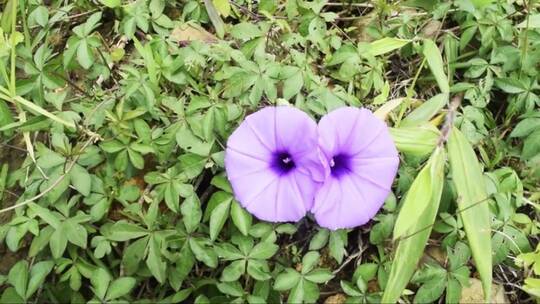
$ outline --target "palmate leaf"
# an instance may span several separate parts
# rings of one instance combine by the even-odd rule
[[[458,205],[465,230],[476,266],[481,278],[484,291],[485,299],[490,299],[491,284],[492,278],[492,260],[490,214],[487,201],[488,197],[484,183],[482,172],[477,158],[470,144],[464,136],[458,129],[454,128],[450,136],[448,143],[450,166],[454,183],[458,194]]]
[[[435,151],[425,168],[430,173],[431,182],[429,187],[422,186],[420,189],[414,191],[422,191],[423,195],[429,198],[423,212],[415,217],[416,221],[407,225],[404,235],[399,242],[392,265],[388,281],[382,300],[383,303],[396,303],[399,297],[411,278],[422,255],[427,241],[431,232],[432,226],[436,217],[441,197],[444,180],[444,172],[445,154],[443,149],[439,147]],[[419,179],[419,182],[425,182],[423,175],[419,175],[413,184]]]

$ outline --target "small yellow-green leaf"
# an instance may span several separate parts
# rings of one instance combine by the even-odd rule
[[[484,291],[485,299],[490,299],[492,278],[491,224],[488,203],[488,197],[480,165],[472,147],[465,137],[458,129],[454,128],[450,135],[448,143],[448,150],[453,182],[455,184],[458,196],[458,206],[465,230],[476,266],[481,278]]]
[[[417,213],[416,220],[399,241],[393,261],[390,273],[383,297],[381,303],[393,303],[397,302],[417,267],[418,262],[422,255],[434,223],[438,210],[444,182],[444,166],[445,154],[441,147],[435,151],[430,163],[431,175],[433,178],[431,182],[431,198],[425,209],[422,213]]]
[[[213,3],[217,11],[224,17],[228,17],[230,14],[231,8],[230,4],[228,0],[212,0]]]
[[[400,211],[394,227],[394,240],[404,235],[413,225],[417,220],[417,214],[422,214],[432,200],[434,194],[433,191],[438,189],[439,185],[443,183],[442,179],[443,175],[444,159],[443,149],[439,148],[433,154],[430,159],[415,179],[406,196]]]
[[[419,157],[427,155],[433,151],[437,143],[440,134],[439,130],[430,124],[424,124],[424,125],[413,127],[390,128],[390,133],[399,151],[406,154]]]
[[[251,216],[237,201],[233,200],[231,207],[231,213],[230,213],[232,220],[234,224],[239,230],[241,233],[247,236],[252,223],[252,218]]]
[[[213,0],[204,0],[204,4],[208,14],[209,18],[213,25],[216,31],[217,36],[221,38],[223,38],[223,37],[225,33],[225,25],[212,1]]]
[[[439,87],[442,93],[449,93],[449,82],[444,70],[444,66],[441,54],[436,44],[432,40],[426,39],[424,42],[423,54],[427,61],[429,67],[436,80]]]
[[[371,42],[369,46],[370,53],[375,56],[382,55],[388,53],[392,51],[400,48],[410,42],[410,40],[401,39],[395,38],[386,37],[381,39]]]
[[[448,103],[449,95],[444,93],[440,93],[432,97],[417,108],[415,109],[402,120],[400,126],[412,126],[420,124],[427,122],[434,116],[440,112]]]

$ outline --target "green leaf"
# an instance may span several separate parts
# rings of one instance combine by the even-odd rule
[[[429,67],[436,80],[439,87],[442,93],[448,94],[450,91],[448,78],[445,73],[444,69],[444,65],[441,54],[436,44],[431,40],[426,39],[424,42],[423,54],[427,61]]]
[[[206,248],[202,240],[193,238],[189,238],[189,243],[190,247],[198,261],[201,261],[209,267],[213,268],[217,267],[218,261],[217,256],[214,250],[209,248]]]
[[[17,96],[13,98],[16,102],[22,105],[29,110],[40,114],[43,115],[56,122],[64,125],[70,128],[75,129],[75,127],[74,123],[66,120],[55,115],[36,104],[25,99],[19,96]]]
[[[326,269],[316,269],[305,275],[305,279],[315,283],[321,283],[319,284],[325,283],[330,280],[334,277],[330,271]]]
[[[125,295],[129,294],[135,285],[137,281],[133,278],[129,277],[123,277],[118,279],[117,279],[111,283],[109,287],[105,298],[109,301],[112,300],[117,299]]]
[[[385,54],[391,52],[404,46],[410,42],[410,40],[399,39],[395,38],[386,37],[381,39],[374,41],[369,44],[369,51],[372,55],[376,56]]]
[[[121,4],[121,0],[99,0],[102,4],[110,8],[115,8],[120,6]]]
[[[56,229],[51,236],[49,243],[50,249],[53,257],[56,259],[60,258],[63,254],[67,246],[68,239],[64,231],[60,228],[61,229]]]
[[[243,22],[235,25],[233,27],[230,32],[230,33],[234,38],[244,40],[249,40],[260,36],[264,34],[263,33],[259,27],[254,23],[247,22]]]
[[[523,137],[527,136],[537,129],[540,129],[540,118],[535,117],[533,118],[526,118],[520,121],[511,132],[510,137]]]
[[[44,6],[38,6],[29,16],[29,18],[33,19],[38,24],[42,27],[44,27],[47,25],[49,18],[49,13],[46,7]]]
[[[283,98],[288,100],[298,94],[301,90],[304,84],[303,74],[299,71],[284,81],[283,86]]]
[[[94,61],[94,57],[92,53],[92,51],[88,42],[86,39],[84,39],[80,41],[80,42],[77,49],[77,59],[78,63],[85,69],[88,69],[93,65]]]
[[[236,200],[233,200],[231,208],[231,217],[235,226],[236,226],[243,235],[247,236],[249,232],[252,222],[252,218],[250,214],[245,210],[239,204]]]
[[[279,291],[283,291],[292,289],[293,287],[297,285],[301,278],[301,276],[299,273],[292,269],[286,269],[285,271],[279,274],[276,278],[273,286],[275,290]]]
[[[347,233],[345,230],[337,230],[335,231],[331,231],[330,233],[329,244],[330,255],[339,263],[341,263],[345,254],[345,249]]]
[[[146,262],[147,267],[159,283],[165,282],[167,275],[167,263],[163,259],[161,255],[161,251],[160,244],[159,240],[154,236],[152,236],[149,241],[148,252],[148,256]]]
[[[400,126],[404,127],[418,125],[429,121],[433,117],[437,114],[447,105],[448,101],[449,95],[445,93],[441,93],[432,97],[417,108],[415,109],[402,120]]]
[[[26,299],[27,290],[28,272],[28,262],[23,260],[16,263],[10,270],[8,274],[8,282],[12,285],[19,296]]]
[[[517,79],[513,78],[499,78],[495,80],[495,82],[496,86],[500,88],[502,90],[507,93],[516,94],[522,93],[527,91],[526,87]]]
[[[132,239],[141,237],[150,234],[147,230],[137,225],[123,221],[119,221],[114,224],[111,228],[111,234],[107,238],[113,241],[126,241]]]
[[[429,123],[421,126],[410,127],[390,128],[390,133],[399,151],[412,156],[421,157],[428,155],[432,152],[437,144],[440,134],[439,130]]]
[[[525,20],[517,25],[517,28],[527,28],[531,29],[536,28],[540,28],[540,14],[528,14],[528,15]]]
[[[304,279],[300,279],[297,285],[293,287],[289,295],[288,299],[288,303],[303,303],[305,292],[304,287],[305,283]]]
[[[407,193],[401,208],[394,227],[393,238],[395,240],[403,236],[414,224],[417,220],[417,215],[422,214],[427,207],[431,202],[434,195],[433,191],[438,189],[432,185],[432,180],[436,183],[441,183],[441,181],[436,179],[444,175],[443,166],[440,166],[440,162],[444,164],[444,155],[439,148],[433,155],[415,179]]]
[[[262,242],[258,244],[250,251],[249,258],[256,259],[261,259],[265,260],[271,258],[277,252],[279,248],[276,244],[267,242]]]
[[[0,128],[10,125],[14,121],[13,116],[10,109],[7,105],[3,100],[0,100]]]
[[[264,281],[268,280],[273,277],[269,274],[267,263],[265,261],[261,260],[249,260],[247,267],[247,273],[256,280],[260,281]]]
[[[95,295],[100,299],[105,299],[105,296],[111,280],[111,276],[110,275],[105,269],[101,268],[96,268],[98,269],[94,270],[90,279],[93,289]]]
[[[225,223],[228,217],[231,203],[232,201],[232,196],[228,195],[226,196],[221,196],[225,200],[220,201],[216,207],[212,211],[210,217],[210,221],[209,225],[210,231],[210,236],[211,240],[215,240],[219,234]]]
[[[55,265],[53,261],[43,261],[35,264],[32,268],[30,274],[30,280],[28,284],[28,288],[26,292],[26,299],[29,299],[35,292],[38,288],[42,286],[47,276],[52,270]]]
[[[77,223],[72,219],[67,219],[69,220],[64,221],[62,227],[64,231],[69,242],[78,246],[86,250],[87,242],[87,232],[85,228],[81,225]]]
[[[522,158],[527,160],[531,159],[540,153],[540,129],[535,131],[529,136],[524,140],[523,147],[521,155]]]
[[[398,300],[413,274],[422,255],[428,239],[438,211],[444,180],[443,171],[445,156],[441,147],[433,153],[438,157],[433,157],[433,172],[441,172],[441,175],[437,176],[431,181],[432,189],[431,191],[432,195],[430,203],[428,204],[423,213],[419,214],[415,217],[418,220],[406,232],[405,236],[399,241],[383,296],[381,302],[388,303],[394,303]]]
[[[75,189],[81,193],[82,195],[87,196],[90,194],[91,186],[91,177],[87,170],[83,167],[77,164],[75,164],[72,168],[70,172],[70,180]]]
[[[458,129],[454,128],[451,133],[448,143],[450,166],[452,174],[452,179],[457,191],[458,197],[458,207],[461,212],[459,213],[462,220],[476,266],[481,278],[486,301],[491,298],[492,270],[491,229],[491,221],[487,194],[481,167],[472,147],[465,137]]]
[[[430,281],[429,281],[422,285],[418,290],[414,298],[414,303],[431,303],[437,300],[441,296],[445,289],[446,285],[446,280],[442,279],[435,279]]]
[[[462,289],[460,283],[455,279],[450,278],[447,283],[446,289],[446,293],[445,302],[448,303],[458,303],[460,299]]]
[[[494,0],[470,0],[476,8],[482,9],[483,8],[491,4]]]
[[[50,211],[50,210],[40,206],[35,203],[32,202],[28,204],[29,209],[33,211],[36,214],[43,220],[52,227],[56,229],[60,229],[61,223],[57,216]]]
[[[213,0],[204,0],[204,3],[208,16],[214,27],[218,36],[218,37],[223,38],[225,33],[225,26],[223,21],[219,15],[212,1]]]
[[[317,251],[310,251],[306,253],[302,259],[302,274],[305,274],[309,272],[316,266],[319,261],[320,255]]]
[[[231,7],[229,1],[230,0],[212,0],[213,3],[216,9],[223,17],[227,17],[230,15]]]
[[[235,297],[240,297],[244,294],[242,287],[239,282],[226,282],[224,283],[220,283],[216,285],[219,290],[220,291],[225,294]]]
[[[182,126],[184,127],[180,128],[176,135],[176,140],[179,146],[188,152],[190,152],[202,156],[208,156],[212,147],[212,144],[204,142],[204,141],[194,135],[192,131],[186,126]]]
[[[246,261],[244,260],[237,260],[239,261],[234,261],[229,265],[223,269],[220,280],[224,282],[230,282],[238,280],[240,277],[245,271],[246,265]]]
[[[186,198],[182,204],[180,209],[183,216],[183,222],[187,232],[190,233],[194,232],[198,227],[202,217],[202,212],[200,207],[200,203],[199,199],[195,193]]]
[[[309,245],[309,250],[319,250],[323,248],[328,242],[330,231],[327,229],[322,228],[318,231],[312,238]]]

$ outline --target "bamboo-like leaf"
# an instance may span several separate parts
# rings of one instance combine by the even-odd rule
[[[386,37],[372,42],[371,41],[369,49],[371,54],[375,56],[381,55],[385,54],[402,47],[410,42],[410,40],[399,39],[395,38]]]
[[[404,235],[417,220],[415,215],[423,213],[430,203],[432,196],[432,179],[431,172],[433,157],[423,168],[414,180],[404,200],[395,224],[393,234],[393,239],[395,240]]]
[[[413,126],[427,122],[433,117],[441,111],[448,103],[449,98],[448,94],[441,93],[432,97],[410,113],[401,122],[400,126],[404,127]]]
[[[430,124],[425,124],[420,126],[410,127],[390,128],[390,133],[399,151],[406,154],[419,157],[429,155],[434,149],[440,136],[439,130]]]
[[[34,112],[45,116],[51,119],[56,122],[60,123],[66,126],[71,128],[75,128],[75,125],[71,122],[65,120],[48,111],[37,105],[19,96],[12,98],[8,96],[10,95],[0,93],[0,98],[1,98],[7,101],[14,101],[20,104],[24,107]],[[6,89],[0,86],[0,91],[4,91]]]
[[[429,202],[422,213],[418,213],[413,224],[406,230],[405,234],[400,240],[396,250],[389,277],[381,303],[396,303],[413,274],[422,255],[436,217],[441,197],[444,179],[444,172],[445,154],[443,148],[437,148],[427,166],[430,170],[432,179],[430,189],[426,189],[431,196]]]
[[[447,77],[444,71],[444,65],[441,54],[436,44],[432,40],[426,39],[424,42],[424,46],[423,53],[427,61],[428,65],[438,84],[440,88],[442,93],[450,93],[448,77]]]
[[[213,25],[216,31],[217,36],[221,38],[223,38],[225,33],[225,25],[214,5],[212,1],[210,0],[204,0],[205,7],[207,11],[209,18]]]
[[[454,128],[450,136],[448,143],[449,158],[453,181],[456,187],[458,195],[458,206],[462,220],[476,266],[481,278],[486,302],[490,297],[492,278],[492,263],[491,234],[490,215],[487,201],[488,197],[480,165],[471,145],[464,136],[458,129]]]

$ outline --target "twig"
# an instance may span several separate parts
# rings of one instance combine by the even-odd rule
[[[64,173],[48,187],[44,191],[33,197],[24,201],[9,207],[0,210],[0,214],[7,212],[26,205],[44,196],[51,191],[60,184],[63,180],[70,172],[80,157],[82,153],[78,153],[72,160],[68,165]],[[80,149],[81,152],[85,150],[90,144],[96,141],[99,137],[95,136],[91,136]]]
[[[445,121],[441,130],[441,137],[440,135],[437,145],[440,147],[447,141],[455,119],[457,111],[462,101],[464,94],[460,93],[454,96],[449,106],[448,112],[446,116]]]
[[[347,265],[353,260],[358,257],[362,255],[364,251],[363,249],[362,249],[357,252],[349,256],[337,269],[333,271],[334,276],[335,275],[338,273]]]

